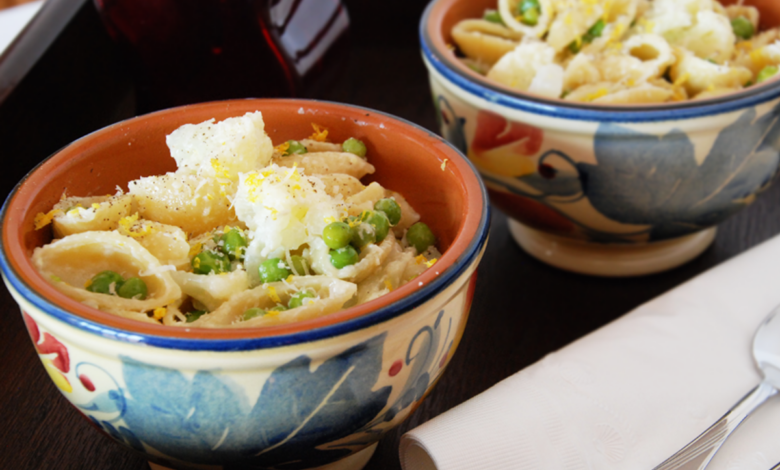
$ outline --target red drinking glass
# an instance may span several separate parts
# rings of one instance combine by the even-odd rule
[[[94,0],[101,17],[110,34],[123,48],[136,81],[137,112],[141,113],[181,105],[205,101],[250,97],[277,97],[312,96],[344,69],[348,44],[349,19],[346,9],[340,0]]]

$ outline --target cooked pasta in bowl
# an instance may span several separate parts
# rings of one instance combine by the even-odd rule
[[[478,263],[486,243],[489,217],[485,188],[472,165],[449,144],[414,125],[375,111],[332,103],[297,100],[239,100],[175,108],[128,120],[90,134],[51,156],[24,179],[4,204],[1,266],[5,284],[19,304],[29,332],[57,388],[87,419],[118,441],[147,455],[155,465],[174,468],[234,464],[304,468],[363,468],[382,434],[402,421],[441,375],[465,328]]]
[[[722,3],[715,0],[436,0],[430,3],[420,23],[421,44],[443,136],[469,156],[486,182],[492,202],[510,216],[510,230],[520,246],[534,256],[554,266],[581,273],[610,276],[642,275],[662,271],[689,261],[707,248],[714,238],[717,224],[749,203],[771,182],[778,169],[778,104],[780,100],[780,3],[762,0]]]

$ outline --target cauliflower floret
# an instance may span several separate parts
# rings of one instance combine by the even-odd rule
[[[487,77],[516,89],[551,97],[559,97],[563,89],[563,68],[555,62],[555,50],[547,44],[537,41],[524,41],[512,51],[504,55],[488,72]]]
[[[178,166],[177,174],[198,174],[205,177],[212,177],[237,182],[239,172],[246,172],[268,165],[273,154],[273,144],[265,131],[262,113],[257,111],[240,117],[230,118],[217,122],[213,119],[197,124],[188,124],[180,127],[166,137],[166,142]]]
[[[684,47],[703,59],[711,59],[720,63],[726,61],[732,54],[734,49],[735,37],[728,17],[716,11],[720,5],[712,0],[656,0],[646,16],[645,27],[647,31],[661,35],[671,44]]]
[[[329,195],[324,184],[318,177],[305,175],[300,168],[285,168],[273,164],[261,170],[242,174],[240,178],[234,204],[236,215],[249,229],[250,242],[245,255],[245,265],[250,275],[254,276],[260,263],[272,254],[278,254],[286,250],[295,250],[321,236],[324,227],[335,220],[340,220],[347,215],[346,204],[341,195],[333,196]]]

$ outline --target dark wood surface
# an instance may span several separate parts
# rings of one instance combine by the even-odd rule
[[[407,421],[384,438],[365,470],[399,470],[398,439],[404,432],[456,406],[543,357],[702,272],[780,233],[780,184],[775,184],[753,204],[720,226],[714,244],[699,258],[675,270],[651,276],[620,279],[590,277],[569,273],[544,265],[524,253],[510,237],[504,215],[494,209],[489,244],[481,267],[471,315],[460,347],[437,387]],[[113,52],[97,22],[90,3],[86,5],[8,99],[0,105],[0,156],[5,166],[0,175],[0,195],[4,198],[20,178],[42,158],[78,136],[133,114],[132,90],[112,61]],[[143,457],[113,443],[96,431],[67,403],[45,373],[25,331],[17,305],[4,288],[0,294],[2,317],[0,340],[0,469],[97,469],[140,470],[149,468]],[[436,131],[436,121],[425,70],[419,54],[416,26],[425,2],[406,0],[395,3],[383,14],[363,0],[347,2],[353,21],[353,39],[349,65],[338,83],[317,97],[356,104],[388,112]]]

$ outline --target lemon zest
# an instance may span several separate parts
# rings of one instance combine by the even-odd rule
[[[154,309],[153,314],[153,318],[156,320],[161,320],[167,313],[167,309],[164,307],[159,307]]]
[[[600,88],[595,92],[588,94],[585,98],[586,101],[592,101],[599,98],[607,95],[609,91],[605,88]]]
[[[328,134],[327,128],[321,127],[315,123],[311,123],[313,130],[314,128],[314,133],[310,137],[310,139],[320,142],[325,142],[327,138]]]
[[[393,291],[393,287],[391,282],[389,279],[385,279],[384,282],[385,287],[391,292]]]
[[[191,247],[189,252],[188,255],[189,257],[193,257],[200,253],[202,249],[202,243],[197,243]]]
[[[677,78],[673,83],[673,86],[679,87],[680,86],[687,82],[690,77],[690,73],[687,72]]]
[[[271,286],[268,286],[268,290],[269,296],[273,301],[277,303],[281,303],[281,300],[276,291],[275,287]]]
[[[54,209],[45,214],[41,212],[41,213],[36,214],[34,221],[34,226],[35,230],[39,230],[52,222],[53,218],[58,215],[62,215],[63,214],[62,210],[58,209]]]
[[[436,259],[438,258],[433,258],[425,263],[428,268],[432,267],[438,260]]]
[[[288,151],[290,146],[290,142],[285,142],[273,148],[283,156],[287,156],[289,154]]]

